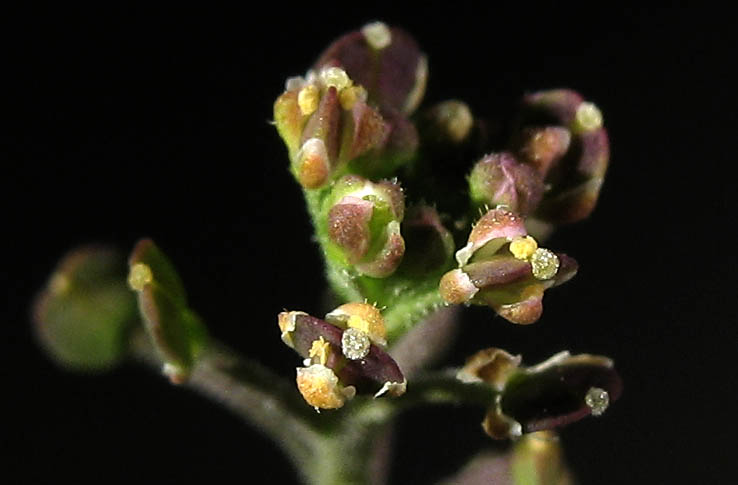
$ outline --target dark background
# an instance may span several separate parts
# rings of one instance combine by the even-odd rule
[[[456,366],[471,352],[491,345],[507,348],[532,364],[562,349],[611,355],[625,382],[624,396],[602,418],[583,420],[562,432],[569,463],[582,484],[663,483],[726,483],[734,468],[736,319],[733,310],[736,261],[732,238],[735,183],[730,173],[735,157],[735,84],[727,76],[737,42],[721,11],[597,9],[475,8],[446,3],[413,8],[381,3],[367,10],[348,4],[315,3],[234,10],[146,8],[29,10],[5,14],[3,112],[9,127],[2,132],[5,268],[0,277],[6,297],[2,352],[3,400],[12,407],[2,423],[4,473],[22,473],[22,483],[143,479],[170,482],[196,479],[283,483],[295,480],[294,472],[272,444],[217,406],[141,368],[128,366],[101,377],[72,375],[57,369],[36,347],[27,317],[30,300],[66,250],[86,242],[112,243],[127,251],[140,236],[151,236],[178,266],[194,306],[206,320],[213,335],[288,377],[300,361],[278,338],[274,316],[284,308],[322,312],[322,266],[297,186],[287,171],[286,150],[270,124],[271,106],[287,77],[303,73],[332,38],[378,18],[413,33],[429,57],[430,77],[424,105],[451,97],[465,99],[482,116],[508,111],[526,90],[571,86],[599,104],[612,139],[612,160],[599,205],[591,220],[559,231],[549,244],[578,258],[582,270],[571,283],[547,294],[544,318],[534,326],[516,327],[479,308],[465,310],[462,333],[448,361]],[[480,430],[481,409],[438,409],[406,416],[401,427],[394,483],[426,483],[454,472],[468,455],[489,443]]]

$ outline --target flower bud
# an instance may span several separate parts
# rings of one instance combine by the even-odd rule
[[[125,258],[115,250],[103,247],[90,246],[75,249],[63,257],[45,287],[36,298],[33,307],[33,318],[34,328],[39,342],[56,363],[72,370],[90,372],[100,372],[110,369],[121,361],[127,349],[126,336],[128,331],[138,320],[135,298],[125,285]]]
[[[475,165],[469,177],[470,196],[477,205],[486,205],[494,207],[502,204],[511,210],[524,216],[534,211],[538,205],[543,195],[543,180],[540,174],[532,167],[518,162],[511,153],[504,152],[499,154],[491,154],[486,156]]]
[[[529,324],[538,320],[543,312],[542,300],[545,289],[564,283],[572,278],[577,270],[577,263],[571,257],[539,247],[535,239],[527,235],[520,218],[503,209],[494,209],[483,216],[471,232],[467,246],[456,252],[460,267],[446,273],[440,280],[439,293],[447,304],[478,304],[491,306],[501,317],[518,324]]]
[[[370,102],[377,104],[381,111],[396,111],[409,115],[416,109],[424,93],[427,76],[427,62],[414,39],[404,31],[375,21],[356,31],[346,34],[335,41],[323,52],[315,64],[314,70],[318,71],[325,66],[338,66],[344,69],[355,82],[366,88]]]
[[[377,319],[382,316],[357,303],[344,305],[329,313],[327,318],[334,322],[339,322],[341,326],[311,316],[303,312],[283,312],[279,314],[278,321],[283,340],[305,359],[305,366],[323,366],[313,371],[298,371],[303,377],[301,391],[309,404],[321,408],[335,408],[344,404],[338,396],[351,397],[346,393],[372,393],[377,397],[385,393],[396,396],[404,393],[406,385],[405,378],[393,358],[374,342],[381,326]],[[337,377],[334,381],[323,367],[328,369]]]
[[[357,176],[346,176],[336,183],[327,202],[328,238],[334,246],[334,252],[344,259],[344,264],[353,265],[360,273],[374,277],[385,277],[392,273],[401,262],[405,247],[400,231],[400,224],[404,215],[404,198],[401,187],[394,182],[384,181],[376,184]]]
[[[558,89],[530,94],[524,98],[521,122],[522,142],[518,143],[521,157],[537,169],[544,177],[544,183],[547,188],[540,205],[534,216],[546,222],[559,223],[573,222],[586,218],[594,210],[609,161],[609,142],[600,110],[592,103],[584,101],[580,94],[570,90]],[[567,141],[566,133],[572,137]],[[550,126],[541,128],[542,123]]]

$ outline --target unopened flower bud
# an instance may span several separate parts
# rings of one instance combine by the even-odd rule
[[[475,165],[469,177],[470,196],[477,205],[486,205],[494,207],[500,205],[505,205],[512,211],[525,215],[534,211],[543,196],[543,180],[540,174],[532,167],[518,162],[511,153],[504,152],[499,154],[492,154],[485,157]]]
[[[328,201],[328,235],[330,240],[343,255],[347,264],[353,265],[360,273],[375,277],[384,277],[394,272],[401,260],[404,253],[404,241],[400,233],[400,222],[404,215],[404,198],[401,188],[396,183],[385,181],[376,184],[356,176],[346,176],[335,185]]]
[[[338,39],[323,52],[313,68],[319,72],[324,66],[340,66],[355,83],[362,85],[368,92],[370,101],[377,104],[381,111],[397,111],[407,114],[413,113],[424,93],[427,76],[427,61],[413,38],[400,29],[389,27],[380,22],[374,22],[361,29],[347,34]]]
[[[539,206],[535,213],[535,217],[549,223],[570,223],[586,218],[595,207],[609,161],[609,143],[601,112],[593,103],[585,101],[582,96],[571,90],[560,89],[534,93],[524,98],[523,113],[520,121],[523,138],[528,137],[520,149],[521,157],[534,166],[543,174],[547,189]],[[538,128],[541,123],[558,125],[558,133],[553,131],[556,127]],[[572,135],[570,142],[565,143],[565,131]],[[565,153],[560,152],[566,146]]]
[[[54,362],[68,369],[87,372],[102,372],[112,368],[121,361],[127,351],[126,338],[127,331],[138,321],[135,296],[126,285],[126,273],[125,258],[114,249],[102,247],[90,246],[73,250],[63,257],[45,287],[36,298],[33,307],[33,323],[37,338]]]

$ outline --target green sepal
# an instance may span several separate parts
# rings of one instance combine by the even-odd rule
[[[164,362],[164,371],[173,383],[183,383],[189,376],[197,358],[206,344],[207,332],[199,317],[188,307],[184,288],[180,278],[170,261],[158,247],[149,239],[143,239],[137,243],[129,260],[129,267],[133,274],[133,269],[142,264],[150,269],[150,278],[144,284],[134,285],[129,276],[129,282],[138,295],[138,306],[147,332],[154,346]]]

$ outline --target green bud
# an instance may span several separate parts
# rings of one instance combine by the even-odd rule
[[[188,307],[184,288],[179,277],[170,261],[150,239],[143,239],[138,242],[129,259],[129,286],[137,293],[139,310],[152,343],[163,360],[163,371],[175,385],[181,383],[187,379],[196,360],[206,343],[207,335],[205,328],[197,315]]]
[[[396,183],[387,181],[374,183],[357,176],[351,175],[343,178],[337,182],[325,204],[329,238],[331,245],[329,255],[339,260],[345,265],[353,265],[360,273],[374,277],[385,277],[392,273],[401,262],[404,251],[404,241],[400,233],[400,224],[404,215],[404,198],[401,187]]]
[[[126,335],[128,330],[137,320],[135,299],[125,285],[125,258],[111,248],[89,246],[73,250],[63,257],[45,287],[36,298],[33,308],[33,319],[37,337],[52,359],[61,366],[77,371],[98,372],[107,370],[118,364],[125,355],[127,348]]]

